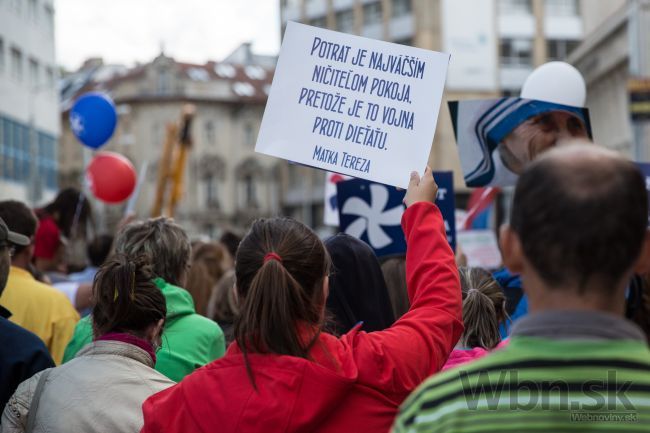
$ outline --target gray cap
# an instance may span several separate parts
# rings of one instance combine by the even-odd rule
[[[28,237],[18,233],[10,231],[5,223],[1,217],[0,220],[0,242],[7,241],[15,245],[20,246],[25,246],[30,245],[31,241]]]

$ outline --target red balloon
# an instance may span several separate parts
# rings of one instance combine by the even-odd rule
[[[128,159],[118,153],[106,152],[98,152],[91,161],[86,170],[86,178],[89,183],[90,189],[96,198],[104,202],[113,204],[122,202],[128,198],[134,191],[136,184],[136,173],[134,167]]]

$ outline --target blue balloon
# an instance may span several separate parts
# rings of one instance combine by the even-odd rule
[[[100,147],[108,141],[114,132],[117,122],[117,115],[114,103],[107,95],[99,92],[89,92],[84,94],[76,100],[70,112],[69,119],[71,128],[74,134],[80,142],[89,147],[95,149]]]

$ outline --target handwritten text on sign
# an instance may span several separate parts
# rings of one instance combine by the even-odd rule
[[[449,57],[445,54],[339,33],[290,22],[287,28],[256,147],[259,152],[332,171],[406,188],[410,171],[422,171],[426,165],[436,125]]]

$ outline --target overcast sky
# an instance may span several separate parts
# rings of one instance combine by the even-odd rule
[[[263,54],[277,54],[279,47],[279,13],[277,0],[55,0],[56,22],[56,54],[58,63],[68,69],[77,69],[85,59],[91,57],[103,57],[106,63],[120,63],[128,65],[152,60],[159,52],[162,44],[166,54],[180,61],[203,64],[206,60],[220,60],[243,42],[252,40],[254,51]]]

